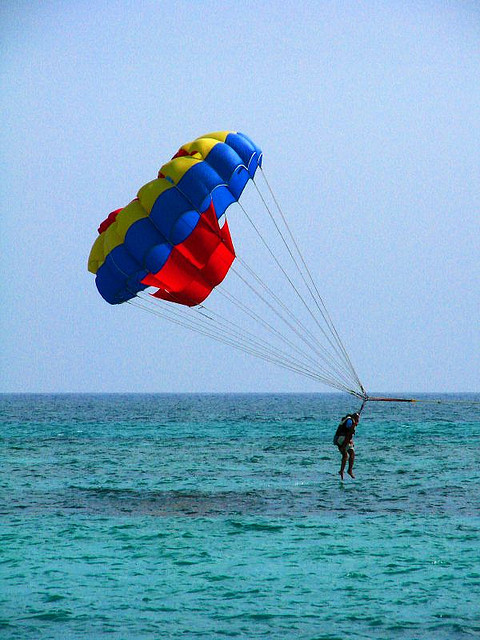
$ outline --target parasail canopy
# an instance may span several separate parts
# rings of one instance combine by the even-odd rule
[[[235,252],[227,222],[221,228],[218,221],[232,203],[238,200],[248,180],[253,178],[262,158],[261,150],[245,135],[231,132],[216,132],[201,137],[181,147],[171,160],[162,166],[156,179],[143,186],[139,191],[136,198],[125,207],[112,212],[99,226],[99,235],[92,248],[88,264],[89,271],[96,274],[96,285],[103,298],[111,304],[119,304],[131,299],[149,286],[158,288],[155,297],[189,306],[197,305],[205,300],[211,292],[225,277],[235,257]]]

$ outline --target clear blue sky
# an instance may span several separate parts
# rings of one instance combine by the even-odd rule
[[[212,130],[243,130],[265,150],[264,167],[294,227],[322,292],[362,380],[370,390],[480,391],[480,10],[477,2],[141,2],[25,2],[18,0],[0,5],[2,178],[1,182],[2,354],[0,391],[322,391],[327,389],[129,308],[111,307],[98,295],[85,263],[99,223],[111,210],[126,205],[182,143]]]

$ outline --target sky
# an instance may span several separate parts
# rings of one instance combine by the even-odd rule
[[[0,6],[0,34],[2,207],[0,243],[2,283],[0,392],[322,392],[329,388],[125,305],[109,306],[99,295],[85,264],[99,224],[112,210],[126,205],[182,144],[212,130],[243,131],[263,149],[265,170],[360,378],[369,391],[426,392],[480,391],[480,65],[480,9],[477,2],[403,2],[179,1],[24,2],[7,0]]]

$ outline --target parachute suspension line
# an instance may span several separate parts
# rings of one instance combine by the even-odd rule
[[[326,355],[330,363],[336,362],[338,366],[345,370],[348,374],[349,379],[352,378],[352,382],[361,389],[356,375],[352,375],[352,369],[339,350],[331,340],[330,336],[326,332],[324,327],[320,324],[306,301],[292,279],[286,271],[266,241],[258,227],[241,203],[239,201],[238,204],[256,233],[262,243],[267,250],[297,296],[323,335],[330,345],[339,361],[337,361],[334,355],[327,350],[324,346],[319,343],[317,338],[313,339]],[[266,202],[264,206],[268,209]],[[260,195],[264,201],[262,194]],[[277,231],[281,234],[280,230]]]
[[[173,309],[169,306],[150,296],[145,297],[145,294],[141,294],[141,298],[147,302],[157,307],[157,312],[160,313],[159,306],[163,309],[162,317],[175,318],[177,322],[195,331],[205,333],[205,329],[209,336],[220,341],[225,341],[226,337],[236,342],[238,346],[242,346],[249,349],[249,353],[256,355],[262,354],[271,358],[275,358],[275,362],[281,361],[286,365],[293,365],[294,370],[301,372],[306,372],[318,378],[317,372],[309,365],[301,362],[287,353],[283,352],[276,347],[259,340],[251,333],[250,341],[235,332],[229,325],[229,321],[214,311],[207,309],[202,305],[189,309],[193,312],[201,316],[200,323],[189,317],[180,309]],[[223,333],[230,334],[226,336],[222,335],[220,340],[218,332],[210,325],[213,321],[211,314],[215,315],[221,319],[225,324],[222,328]],[[242,328],[236,325],[241,332]]]
[[[233,295],[219,287],[217,287],[217,291],[225,297],[232,304],[248,315],[269,331],[279,337],[282,341],[291,346],[296,351],[297,351],[310,361],[314,363],[314,372],[317,377],[327,384],[336,388],[340,388],[344,391],[351,392],[348,384],[345,384],[336,378],[332,376],[331,372],[324,368],[319,367],[318,362],[316,362],[310,357],[305,355],[296,345],[286,338],[283,334],[278,331],[270,324],[264,320],[248,307],[236,299]],[[312,365],[303,365],[307,367]]]
[[[323,310],[322,314],[331,330],[351,370],[363,393],[367,395],[357,374],[346,349],[331,318],[327,308],[319,292],[315,281],[300,249],[286,217],[271,187],[264,170],[260,167],[261,174],[263,177],[268,190],[282,219],[299,257],[303,265],[319,301]],[[258,186],[255,184],[258,191]]]
[[[305,277],[296,260],[294,259],[295,264],[300,274],[312,296],[322,316],[332,332],[337,343],[342,352],[349,367],[362,392],[366,395],[365,390],[353,365],[346,349],[331,318],[324,302],[318,290],[318,288],[290,227],[287,219],[271,187],[263,168],[259,167],[269,192],[281,217],[306,273],[311,284],[316,294],[316,298],[305,278]],[[255,186],[271,217],[281,237],[290,254],[290,250],[270,211],[268,206],[259,189],[257,183],[253,180]]]
[[[317,319],[312,312],[310,307],[293,281],[279,261],[259,230],[248,213],[240,202],[238,202],[239,205],[247,219],[254,229],[258,237],[273,259],[277,266],[283,274],[294,291],[306,309],[309,314],[313,319],[315,323],[329,343],[338,357],[342,359],[340,354],[332,343],[324,328],[320,325]],[[333,356],[327,351],[327,352],[331,358]],[[320,347],[326,351],[325,347]],[[314,340],[318,343],[317,339]]]
[[[287,365],[293,365],[292,369],[300,373],[305,372],[309,374],[309,376],[327,384],[336,386],[339,390],[347,391],[347,387],[339,386],[337,380],[319,372],[317,364],[314,360],[306,355],[293,344],[287,341],[296,350],[305,357],[306,360],[310,360],[317,368],[313,368],[308,362],[304,362],[293,356],[264,341],[259,341],[255,335],[250,332],[243,329],[239,324],[233,323],[240,331],[250,337],[250,342],[257,345],[262,350],[269,352],[269,355],[280,358],[284,361],[287,369]],[[227,319],[219,313],[200,305],[196,310],[204,316],[209,318],[214,323],[214,318],[203,313],[200,309],[204,310],[221,321],[232,324],[230,320]],[[247,339],[244,344],[249,347],[249,342]],[[231,301],[235,304],[235,298]],[[222,290],[218,292],[225,294]],[[273,326],[271,330],[275,331]],[[278,335],[283,338],[282,334]]]
[[[289,317],[303,332],[307,337],[323,351],[323,358],[337,375],[344,378],[350,385],[350,370],[343,368],[343,362],[336,362],[332,357],[331,353],[322,345],[318,342],[318,340],[311,332],[293,313],[273,291],[265,284],[248,264],[237,255],[237,261],[249,274],[258,283]],[[294,331],[302,340],[304,340],[299,331]],[[313,346],[309,345],[311,350],[316,351]]]
[[[279,336],[282,341],[300,354],[306,360],[303,362],[291,354],[281,350],[274,345],[258,339],[256,335],[240,326],[238,323],[234,323],[231,319],[226,318],[221,314],[203,305],[193,308],[197,313],[207,318],[211,321],[215,321],[212,315],[223,323],[223,328],[232,326],[237,329],[246,336],[245,341],[248,345],[248,340],[259,348],[265,350],[271,350],[271,353],[281,356],[289,360],[294,364],[309,370],[311,374],[319,375],[315,368],[317,364],[314,360],[298,348],[296,345],[286,338],[265,321],[258,317],[259,321],[272,332]],[[222,294],[228,299],[228,294],[217,288],[217,291]],[[236,338],[240,338],[238,334],[232,332]],[[233,297],[232,303],[236,304],[236,300]],[[308,365],[308,360],[312,363]]]
[[[276,230],[279,235],[304,283],[318,308],[318,304],[311,289],[309,284],[307,283],[304,275],[284,235],[280,229],[274,216],[268,204],[255,181],[253,181],[258,194],[259,195],[268,214],[274,225]],[[314,315],[309,306],[305,301],[303,297],[298,294],[298,289],[294,287],[296,292],[300,297],[303,303],[328,342],[338,356],[344,359],[342,352],[337,350],[337,347],[332,342],[330,337]],[[333,335],[333,333],[327,319],[321,309],[319,309],[321,315],[326,325],[330,330]],[[287,276],[290,283],[293,281]],[[281,268],[284,273],[285,273],[285,269]]]
[[[340,357],[345,360],[346,364],[359,384],[361,384],[351,363],[347,353],[332,322],[325,305],[319,294],[312,277],[289,226],[285,216],[271,188],[267,180],[264,172],[262,172],[265,181],[295,248],[298,255],[313,284],[314,289],[317,293],[321,306],[315,296],[310,284],[307,280],[284,235],[279,227],[275,218],[257,183],[254,181],[255,187],[279,235],[304,283],[312,298],[326,325],[329,329],[341,352]],[[326,336],[331,346],[335,348],[328,337]]]
[[[314,300],[318,306],[319,301],[321,306],[320,312],[325,321],[334,335],[345,357],[348,358],[348,354],[332,321],[327,308],[319,292],[310,270],[305,260],[285,215],[271,187],[264,170],[260,166],[260,170],[268,190],[273,200],[295,249],[298,256],[303,266],[311,284],[316,294],[316,299],[313,294],[297,261],[293,256],[286,240],[280,229],[277,225],[274,217],[256,182],[254,181],[257,190],[283,242],[290,254],[295,265]]]
[[[318,381],[325,382],[322,377],[298,367],[289,364],[274,356],[258,352],[254,349],[240,343],[239,342],[214,332],[203,327],[201,328],[193,322],[189,322],[187,318],[183,317],[179,318],[166,312],[165,308],[160,309],[147,306],[138,301],[132,300],[127,300],[129,304],[158,317],[166,319],[173,323],[187,328],[200,334],[210,337],[219,342],[226,344],[264,360],[298,373],[304,376]],[[336,385],[333,385],[339,390],[345,390]],[[157,301],[148,300],[155,305]]]
[[[231,270],[263,303],[288,326],[290,330],[300,338],[307,346],[311,350],[317,354],[333,371],[316,363],[316,368],[329,375],[333,380],[335,375],[342,383],[344,387],[350,389],[351,381],[346,375],[334,367],[331,355],[326,351],[327,357],[313,345],[309,343],[305,336],[290,322],[246,279],[232,266]],[[238,301],[233,298],[232,303],[239,305],[245,309],[248,309],[249,315],[253,316],[264,325],[265,323],[256,313]],[[287,339],[275,329],[273,330],[285,340]],[[289,340],[289,345],[294,345]],[[318,345],[324,350],[323,345]]]
[[[304,367],[308,361],[311,367],[317,367],[316,361],[303,351],[266,321],[252,311],[245,305],[240,303],[229,293],[217,287],[216,290],[238,308],[265,327],[269,332],[280,338],[280,340],[297,352],[305,360]],[[204,309],[228,325],[230,324],[238,329],[252,340],[260,345],[264,346],[266,343],[258,339],[256,335],[240,326],[238,323],[233,323],[231,319],[226,318],[217,312],[207,308],[201,304],[199,308]],[[293,356],[284,352],[287,357],[293,358],[291,360],[298,360]],[[278,348],[272,345],[273,350]],[[311,371],[316,372],[314,368]]]
[[[288,367],[283,363],[262,353],[260,353],[253,349],[225,336],[220,336],[219,334],[200,326],[192,321],[188,321],[187,317],[178,317],[166,312],[165,308],[159,309],[154,309],[137,302],[129,300],[130,304],[159,317],[167,320],[176,324],[187,328],[199,334],[204,335],[217,341],[231,346],[262,359],[290,369],[297,370],[293,367]],[[300,373],[309,377],[313,377],[302,371]]]
[[[286,356],[276,348],[256,340],[257,344],[253,344],[239,336],[233,331],[228,329],[228,320],[226,327],[222,327],[223,332],[230,333],[230,336],[220,335],[217,330],[213,329],[210,325],[206,326],[204,319],[200,319],[200,323],[188,317],[185,308],[185,313],[182,312],[182,308],[174,309],[169,305],[151,296],[140,292],[137,297],[154,306],[155,310],[139,304],[135,305],[159,316],[198,333],[208,336],[219,342],[234,346],[247,353],[307,376],[308,377],[332,386],[343,391],[351,392],[345,385],[339,386],[335,381],[321,375],[310,367],[287,355]],[[203,318],[207,318],[211,324],[211,319],[203,313]],[[199,313],[195,307],[189,310]]]

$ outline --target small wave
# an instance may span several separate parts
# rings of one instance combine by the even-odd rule
[[[32,619],[48,621],[53,621],[60,622],[70,620],[72,619],[72,612],[69,610],[60,609],[56,610],[46,611],[35,613],[25,617],[24,619]]]
[[[249,523],[234,521],[230,521],[231,526],[237,529],[240,529],[244,531],[272,532],[279,532],[283,531],[285,527],[282,525],[265,522],[249,522]]]

